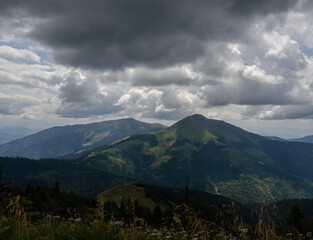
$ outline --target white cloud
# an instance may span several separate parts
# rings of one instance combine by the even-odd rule
[[[286,15],[286,19],[285,24],[282,25],[279,30],[302,44],[306,45],[308,47],[313,48],[313,22],[311,16],[312,12],[307,12],[291,11]]]
[[[2,45],[1,47],[0,45],[0,57],[10,60],[28,60],[36,63],[40,63],[40,57],[34,52],[30,50],[26,49],[19,49],[13,48],[9,46]]]
[[[276,76],[268,74],[262,69],[255,65],[250,65],[252,66],[245,66],[242,73],[243,77],[249,80],[252,80],[257,81],[262,83],[273,84],[278,84],[282,82],[283,80],[284,79],[280,76]]]
[[[136,111],[146,111],[152,109],[152,111],[156,111],[155,110],[158,106],[162,104],[162,98],[163,92],[159,90],[153,89],[149,90],[148,88],[144,87],[140,88],[131,88],[128,92],[121,96],[115,105],[118,106],[123,106],[123,108],[132,109]]]

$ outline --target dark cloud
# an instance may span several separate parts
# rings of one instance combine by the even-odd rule
[[[293,0],[276,0],[270,1],[248,0],[238,0],[236,1],[232,1],[234,2],[231,7],[231,11],[230,12],[234,14],[238,14],[239,16],[256,15],[262,15],[270,13],[268,12],[274,13],[278,13],[287,11],[288,9],[294,5],[297,1]]]
[[[181,68],[159,69],[148,69],[140,68],[142,69],[137,69],[133,71],[133,73],[129,76],[131,81],[134,86],[158,86],[174,84],[177,85],[188,85],[192,82],[193,78],[188,73],[185,69]]]
[[[19,4],[19,0],[4,0],[0,1],[0,14],[10,14],[12,9],[16,8]]]
[[[263,1],[225,0],[217,1],[200,0],[196,2],[185,0],[156,0],[152,1],[140,0],[107,0],[103,1],[97,0],[86,1],[82,0],[69,1],[57,0],[42,1],[30,0],[16,1],[6,3],[13,5],[43,19],[34,29],[30,35],[35,39],[51,47],[54,51],[54,57],[56,61],[62,64],[78,67],[84,67],[104,69],[118,69],[126,67],[142,65],[157,67],[168,66],[192,61],[205,54],[205,47],[208,41],[217,40],[222,41],[241,38],[255,16],[263,16],[273,12],[286,11],[295,1],[271,0]],[[234,14],[241,18],[233,18]]]
[[[52,74],[49,83],[58,91],[57,102],[62,104],[57,108],[56,113],[64,117],[78,118],[109,114],[136,116],[163,119],[179,119],[199,109],[203,110],[218,106],[237,105],[241,108],[252,106],[243,113],[244,117],[263,119],[312,118],[311,103],[312,82],[309,78],[313,62],[301,52],[301,36],[297,38],[283,30],[289,16],[310,7],[312,2],[291,0],[199,0],[195,1],[185,0],[89,0],[49,0],[45,1],[33,0],[5,0],[0,2],[0,18],[7,21],[1,23],[6,31],[19,25],[23,26],[18,31],[19,35],[51,48],[55,63],[68,66],[60,70],[61,74]],[[26,88],[27,78],[14,79],[15,74],[1,74],[5,85],[19,85]],[[15,114],[6,105],[0,108],[1,114]],[[18,112],[23,113],[24,106],[7,104]],[[28,24],[21,25],[22,19],[31,18]],[[70,69],[75,69],[64,78],[62,74]],[[310,31],[304,36],[311,36]]]

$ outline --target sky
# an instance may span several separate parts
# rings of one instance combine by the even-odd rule
[[[250,131],[265,135],[273,135],[289,138],[313,134],[313,0],[194,0],[30,0],[1,0],[0,5],[0,126],[21,125],[33,128],[43,128],[59,125],[82,123],[130,117],[149,122],[158,122],[168,125],[197,112],[209,118],[224,120]]]

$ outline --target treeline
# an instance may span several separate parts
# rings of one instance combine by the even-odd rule
[[[128,198],[129,199],[122,199],[120,203],[112,202],[103,202],[100,206],[103,216],[105,221],[111,221],[113,220],[118,221],[122,221],[124,224],[129,225],[133,224],[140,219],[144,220],[148,224],[155,227],[159,227],[165,223],[164,219],[171,219],[173,216],[169,208],[163,211],[159,205],[157,205],[152,209],[148,207],[141,205],[138,201],[134,201]]]
[[[39,185],[35,187],[29,185],[24,189],[19,188],[17,185],[5,184],[6,185],[0,184],[0,191],[1,211],[5,214],[8,209],[6,207],[10,205],[12,201],[18,197],[23,208],[30,218],[34,221],[41,219],[45,214],[49,214],[55,216],[66,218],[86,216],[92,213],[92,209],[96,208],[96,199],[85,199],[76,194],[72,192],[60,191],[60,184],[57,180],[54,185],[55,186],[50,187],[43,185]]]

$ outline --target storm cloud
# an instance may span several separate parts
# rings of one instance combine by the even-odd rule
[[[166,67],[182,63],[188,63],[206,54],[206,46],[208,41],[241,41],[251,22],[256,18],[264,17],[269,14],[286,11],[293,5],[294,1],[258,1],[230,0],[214,1],[200,0],[196,2],[185,0],[155,0],[151,1],[139,0],[124,1],[120,0],[112,0],[100,1],[96,0],[88,1],[81,0],[75,1],[32,1],[28,0],[7,2],[8,7],[3,9],[12,9],[14,6],[42,19],[29,34],[33,38],[52,48],[55,60],[59,63],[71,66],[101,69],[117,69],[136,66]]]
[[[51,108],[29,107],[10,104],[12,110],[3,108],[1,114],[22,114],[26,108],[30,115],[39,110],[43,119],[50,108],[49,116],[78,119],[110,116],[119,117],[126,116],[143,118],[176,120],[196,112],[219,118],[226,116],[233,118],[270,120],[279,119],[312,119],[313,95],[312,91],[313,81],[313,26],[311,2],[307,0],[223,0],[219,1],[207,0],[190,1],[186,0],[107,0],[103,1],[97,0],[50,0],[46,1],[32,0],[11,0],[0,2],[0,83],[3,87],[0,94],[16,96],[32,97],[46,107],[50,104]]]

